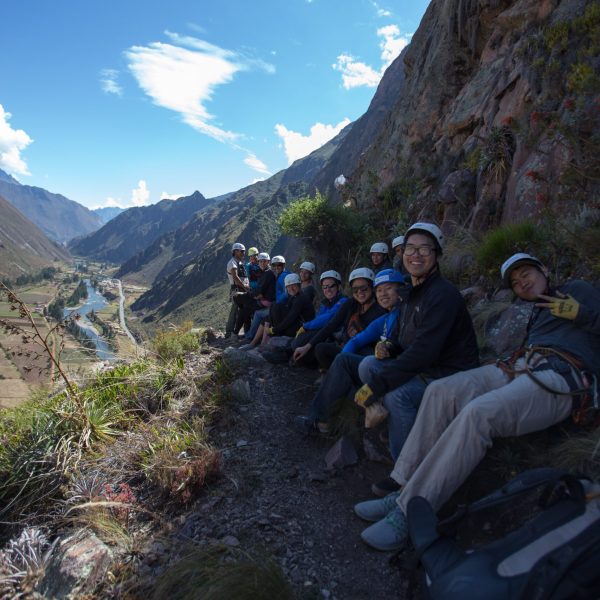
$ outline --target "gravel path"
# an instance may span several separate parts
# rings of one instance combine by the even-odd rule
[[[231,403],[231,407],[212,433],[214,443],[223,450],[223,477],[209,488],[182,525],[179,535],[200,544],[209,544],[219,541],[249,550],[262,548],[276,559],[300,595],[315,598],[349,599],[401,597],[402,582],[399,570],[389,564],[390,555],[371,550],[360,540],[360,532],[366,525],[353,514],[353,504],[372,496],[369,489],[372,482],[388,474],[389,466],[367,460],[360,445],[355,443],[360,462],[335,473],[325,471],[324,456],[337,439],[315,439],[298,434],[291,425],[294,416],[304,413],[316,389],[317,372],[301,368],[276,367],[265,362],[238,372],[237,377],[250,383],[250,394],[244,402],[243,393]]]

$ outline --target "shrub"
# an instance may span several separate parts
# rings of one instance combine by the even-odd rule
[[[192,549],[178,562],[168,568],[158,579],[154,585],[152,598],[157,600],[167,598],[177,598],[181,600],[194,600],[200,598],[204,600],[219,600],[226,598],[241,600],[293,600],[295,596],[279,567],[272,559],[250,555],[239,550],[218,548],[206,550]]]
[[[531,222],[524,221],[517,223],[504,225],[486,234],[477,248],[475,257],[478,267],[489,276],[497,278],[500,265],[511,255],[520,251],[527,252],[536,246],[536,242],[540,241],[539,229]]]
[[[350,208],[331,205],[326,198],[318,192],[314,198],[306,197],[291,203],[282,213],[279,218],[279,224],[283,233],[300,239],[309,247],[313,254],[323,257],[328,267],[345,270],[352,261],[353,254],[358,253],[363,242],[364,230],[367,224],[366,219],[358,212]],[[343,248],[350,248],[352,256],[344,257],[339,251]]]
[[[512,161],[515,144],[514,136],[511,130],[506,126],[492,128],[480,157],[480,167],[482,171],[490,173],[493,179],[497,182],[502,181],[507,174]]]
[[[180,326],[167,331],[162,331],[157,334],[152,344],[155,351],[161,361],[168,362],[184,356],[191,352],[197,351],[201,345],[201,340],[198,334],[191,329],[193,325],[191,321],[187,321]]]

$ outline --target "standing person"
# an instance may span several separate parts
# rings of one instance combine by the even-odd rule
[[[248,261],[246,264],[246,271],[249,281],[251,291],[254,292],[258,289],[258,282],[262,274],[262,271],[258,263],[258,256],[259,252],[256,247],[250,247],[247,252]]]
[[[315,266],[312,262],[306,261],[299,266],[299,274],[301,281],[301,289],[304,294],[308,296],[311,303],[315,302],[316,292],[313,281],[313,276],[316,270]]]
[[[388,423],[389,447],[392,458],[396,460],[412,427],[426,386],[433,380],[479,366],[479,357],[477,343],[472,321],[463,296],[450,282],[441,276],[439,262],[443,249],[444,239],[441,231],[435,224],[419,222],[412,225],[405,234],[404,265],[410,276],[412,285],[404,302],[402,312],[393,335],[388,336],[393,343],[393,354],[382,360],[367,356],[359,367],[359,376],[364,384],[356,395],[356,402],[366,407],[380,398],[389,413]],[[396,482],[387,478],[372,486],[373,493],[384,495],[397,488]]]
[[[237,293],[243,293],[249,291],[250,288],[243,260],[245,252],[245,246],[240,243],[233,243],[231,252],[232,257],[227,264],[227,274],[230,285],[230,295],[231,307],[226,326],[225,335],[226,338],[232,336],[237,321],[238,307],[234,300]]]
[[[394,269],[403,273],[406,273],[403,262],[404,236],[402,235],[393,239],[392,248],[394,253],[393,262],[393,267]]]
[[[371,246],[370,253],[372,268],[376,275],[383,270],[392,268],[392,264],[389,259],[388,253],[389,253],[388,245],[383,242],[376,242]]]
[[[427,388],[415,424],[396,462],[392,476],[402,489],[381,499],[359,503],[355,508],[357,516],[376,523],[362,532],[362,539],[371,546],[382,551],[401,549],[408,539],[406,516],[407,503],[415,496],[424,497],[437,512],[481,461],[496,437],[518,436],[545,429],[567,418],[572,412],[583,408],[587,399],[598,393],[600,374],[600,292],[585,281],[573,281],[557,287],[551,285],[546,267],[536,257],[519,252],[506,260],[501,268],[502,281],[522,300],[530,304],[531,312],[525,346],[509,359],[440,379]]]
[[[373,290],[374,272],[369,268],[361,267],[352,271],[349,278],[350,289],[353,297],[341,307],[327,324],[319,330],[303,345],[295,349],[293,357],[295,361],[299,361],[312,352],[317,361],[321,372],[327,371],[333,361],[347,343],[363,330],[373,321],[387,312],[377,303]],[[356,349],[356,353],[366,355],[371,354],[373,350],[372,346],[368,345]]]

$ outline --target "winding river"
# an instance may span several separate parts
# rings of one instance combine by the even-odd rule
[[[72,313],[78,313],[81,318],[77,321],[77,325],[94,344],[97,357],[101,360],[114,360],[117,358],[115,354],[87,316],[92,310],[97,311],[108,305],[108,301],[98,292],[91,286],[89,279],[85,279],[88,295],[85,303],[77,307],[69,307],[64,309],[64,317],[68,317]]]

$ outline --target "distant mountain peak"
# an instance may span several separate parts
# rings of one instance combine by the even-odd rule
[[[16,179],[12,176],[1,169],[0,170],[0,181],[2,181],[15,185],[21,185],[21,183]]]

